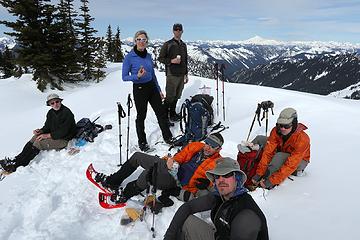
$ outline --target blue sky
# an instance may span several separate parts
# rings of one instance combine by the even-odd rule
[[[90,12],[95,19],[93,26],[99,31],[99,35],[105,35],[106,29],[110,23],[114,31],[118,25],[121,31],[122,38],[129,37],[139,29],[145,29],[149,34],[151,38],[157,38],[166,39],[172,36],[171,28],[173,23],[178,22],[182,23],[184,27],[183,39],[188,40],[244,40],[258,35],[264,38],[287,41],[298,40],[311,41],[315,40],[360,43],[360,0],[350,0],[217,0],[183,0],[179,1],[167,0],[135,0],[131,1],[109,0],[90,0]],[[9,14],[1,5],[0,10],[1,19],[9,19]],[[5,27],[0,24],[0,37],[4,35]],[[75,0],[77,5],[81,1]]]

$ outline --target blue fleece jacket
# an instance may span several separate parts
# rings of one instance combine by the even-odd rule
[[[148,52],[145,58],[143,58],[137,55],[133,49],[126,55],[126,56],[123,62],[122,73],[122,77],[123,81],[132,81],[132,82],[137,84],[141,84],[149,82],[153,80],[155,83],[160,93],[161,89],[159,85],[153,68],[153,64],[152,59],[150,54]],[[144,76],[142,76],[138,81],[137,74],[141,66],[143,66],[146,72]]]

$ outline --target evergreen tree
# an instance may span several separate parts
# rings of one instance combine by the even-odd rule
[[[57,46],[56,48],[57,50],[54,54],[54,59],[57,63],[56,75],[63,79],[65,81],[74,81],[78,80],[80,71],[80,65],[78,64],[77,45],[77,33],[74,24],[74,19],[76,18],[76,14],[73,8],[73,0],[60,0],[57,13],[55,16],[56,20],[56,30],[59,36],[55,41]]]
[[[33,78],[37,83],[38,88],[42,91],[46,88],[47,84],[52,82],[52,78],[50,74],[51,51],[47,42],[47,37],[49,24],[52,24],[52,19],[51,15],[54,11],[54,8],[47,3],[51,0],[24,0],[20,1],[0,0],[0,4],[4,6],[10,14],[18,18],[14,22],[6,21],[2,21],[0,22],[8,27],[13,29],[13,32],[6,34],[14,37],[20,47],[17,51],[17,55],[16,62],[21,66],[33,68]]]
[[[106,56],[107,60],[112,61],[114,61],[114,43],[112,33],[111,26],[109,25],[107,30],[106,37]]]
[[[98,53],[95,58],[95,68],[94,77],[97,81],[98,82],[103,78],[105,77],[105,72],[101,70],[106,67],[106,63],[105,65],[106,60],[106,56],[105,41],[102,39],[98,38],[96,42],[97,53]]]
[[[1,67],[2,65],[3,78],[8,78],[14,75],[15,69],[16,71],[16,65],[15,67],[13,55],[11,50],[6,46],[2,57],[2,62]]]
[[[117,27],[117,31],[114,38],[114,56],[113,61],[116,62],[122,62],[124,58],[122,51],[121,44],[120,35],[120,31],[119,27]]]
[[[81,0],[82,4],[80,8],[81,12],[79,15],[83,18],[76,24],[79,28],[80,39],[79,42],[80,63],[83,70],[81,70],[83,79],[88,81],[93,79],[95,72],[99,72],[95,68],[95,54],[97,54],[97,38],[93,36],[97,31],[90,26],[90,23],[94,20],[89,13],[90,11],[88,7],[88,0]]]
[[[3,71],[4,66],[3,55],[1,49],[0,51],[0,78],[3,78],[4,72],[3,74],[4,69]]]

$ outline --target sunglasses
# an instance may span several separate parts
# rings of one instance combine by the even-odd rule
[[[147,39],[145,38],[137,38],[136,41],[138,42],[147,43]]]
[[[51,102],[48,104],[52,105],[60,103],[60,100],[56,100]]]
[[[220,176],[224,178],[229,178],[233,176],[234,176],[234,172],[229,172],[231,173],[228,173],[224,175],[213,175],[214,177],[214,179],[219,179],[220,177]]]
[[[280,128],[289,129],[292,127],[292,124],[278,124],[279,129]]]
[[[182,31],[182,29],[180,28],[175,28],[174,31]]]

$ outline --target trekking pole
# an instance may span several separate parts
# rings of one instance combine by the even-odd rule
[[[131,94],[128,94],[127,106],[128,108],[128,118],[127,135],[127,149],[126,162],[129,158],[129,140],[130,124],[130,110],[133,106],[133,103],[131,98]]]
[[[250,134],[253,128],[256,117],[258,116],[258,120],[260,125],[259,117],[261,110],[261,104],[258,103],[257,109],[256,109],[254,117],[252,121],[252,123],[246,140],[247,142],[250,136]]]
[[[218,79],[219,81],[218,76],[218,63],[215,63],[214,66],[214,77],[216,81],[216,99],[217,103],[216,101],[217,111],[217,117],[219,114],[219,104],[218,97],[219,99],[218,92]]]
[[[225,76],[224,74],[225,64],[221,64],[220,71],[221,71],[222,85],[222,89],[223,105],[223,119],[225,122],[225,103],[224,90],[224,86]]]
[[[152,211],[153,217],[151,230],[152,232],[152,237],[155,238],[155,213],[154,209],[155,209],[156,200],[157,182],[157,176],[158,162],[156,162],[154,163],[153,172],[153,176],[154,176],[152,180],[153,180],[153,186],[152,191],[153,199],[153,206]]]
[[[122,107],[120,103],[121,102],[117,102],[118,109],[118,113],[119,129],[119,140],[120,156],[120,161],[118,166],[122,166],[122,139],[121,122],[121,118],[125,118],[126,116],[125,112]]]

